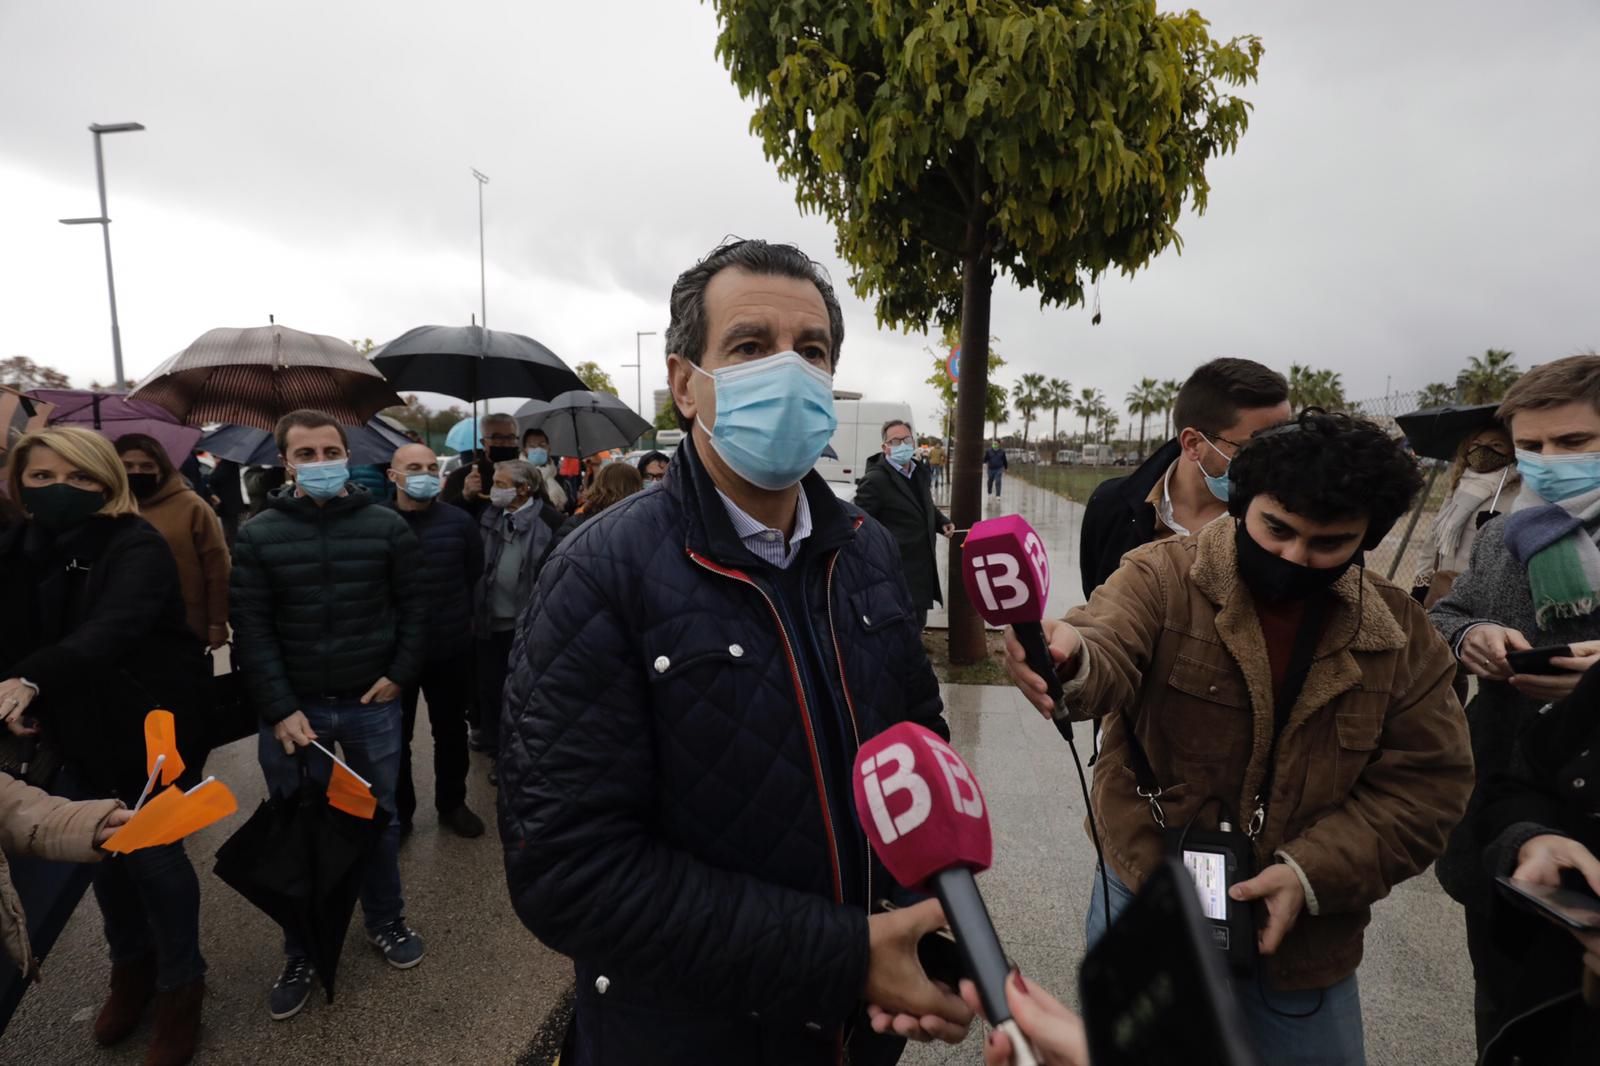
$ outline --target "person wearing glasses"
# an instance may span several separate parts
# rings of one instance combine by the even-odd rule
[[[479,421],[481,435],[480,448],[473,461],[464,463],[445,478],[439,498],[444,502],[464,508],[476,517],[488,506],[496,464],[518,459],[522,454],[519,450],[520,438],[516,419],[508,413],[485,414]]]
[[[1103,482],[1093,493],[1084,513],[1079,554],[1083,592],[1086,599],[1117,570],[1124,555],[1137,547],[1175,535],[1193,534],[1227,510],[1229,486],[1228,471],[1240,444],[1260,430],[1289,420],[1288,384],[1282,375],[1252,360],[1220,357],[1197,368],[1180,389],[1173,412],[1177,435],[1128,476]]]
[[[646,487],[659,483],[665,478],[671,461],[669,456],[659,451],[652,451],[641,457],[638,462],[638,467]]]
[[[930,468],[915,459],[916,440],[912,427],[904,421],[890,420],[882,428],[882,454],[870,457],[854,501],[859,508],[885,526],[897,541],[907,585],[916,611],[915,619],[919,630],[925,628],[928,612],[933,602],[943,602],[936,564],[937,536],[951,536],[954,526],[932,501]]]

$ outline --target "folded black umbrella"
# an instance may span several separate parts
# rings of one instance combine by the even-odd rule
[[[223,425],[202,436],[196,447],[222,459],[228,459],[245,466],[282,467],[283,461],[272,433],[252,426]],[[412,441],[376,416],[363,425],[343,427],[350,447],[350,465],[388,465],[396,449]]]
[[[570,390],[583,388],[583,382],[558,356],[540,342],[526,336],[474,326],[418,326],[371,352],[372,362],[397,390],[439,393],[471,402],[500,397],[521,397],[548,399]]]
[[[303,766],[301,787],[294,795],[270,798],[217,850],[215,874],[288,931],[293,931],[305,946],[323,984],[327,1000],[332,1003],[338,963],[361,886],[365,864],[389,818],[381,807],[371,819],[358,818],[330,806],[323,788],[308,777]]]
[[[1396,420],[1412,450],[1418,456],[1449,461],[1455,458],[1456,450],[1464,438],[1497,424],[1495,416],[1496,404],[1446,406],[1419,410],[1399,416]]]

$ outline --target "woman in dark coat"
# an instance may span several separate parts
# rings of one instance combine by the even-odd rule
[[[207,681],[200,642],[187,625],[176,565],[165,539],[140,517],[122,464],[107,440],[84,429],[57,427],[23,438],[12,452],[9,479],[10,495],[26,512],[28,520],[0,533],[0,596],[6,605],[0,630],[0,722],[15,736],[33,736],[62,757],[62,779],[79,797],[116,798],[133,807],[146,783],[143,724],[147,711],[164,707],[177,716],[180,751],[189,767],[179,785],[196,781],[204,752],[187,743]],[[98,866],[93,879],[112,958],[111,992],[95,1024],[95,1038],[105,1046],[131,1035],[153,997],[158,1005],[147,1065],[188,1062],[198,1037],[206,965],[198,947],[199,883],[181,842],[134,852]]]

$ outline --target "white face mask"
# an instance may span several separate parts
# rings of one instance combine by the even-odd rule
[[[492,487],[489,494],[491,504],[503,510],[510,509],[516,502],[517,488],[508,488]]]

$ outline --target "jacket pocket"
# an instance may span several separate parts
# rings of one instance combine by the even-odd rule
[[[1233,756],[1253,743],[1253,718],[1248,691],[1242,678],[1231,666],[1213,665],[1180,653],[1167,680],[1168,689],[1184,694],[1160,707],[1157,725],[1166,741],[1180,757],[1210,762]]]
[[[693,642],[680,641],[672,645],[663,644],[659,651],[653,651],[647,640],[645,647],[647,675],[652,683],[662,683],[678,680],[691,671],[701,668],[708,668],[714,673],[730,667],[742,667],[752,665],[751,658],[744,644],[734,639],[723,641],[702,640]]]
[[[849,599],[855,622],[865,633],[877,633],[911,620],[891,589],[885,585],[878,585],[852,594]]]

